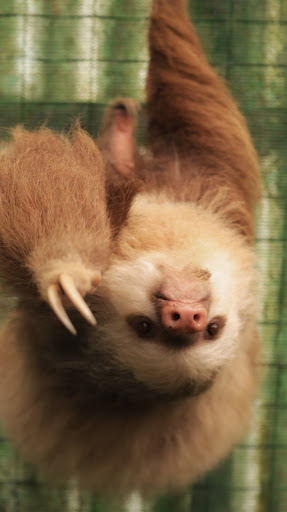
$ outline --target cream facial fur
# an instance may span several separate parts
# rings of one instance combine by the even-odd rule
[[[110,301],[114,309],[113,317],[102,331],[109,340],[109,346],[120,363],[132,371],[135,377],[149,388],[165,393],[175,393],[197,379],[200,383],[209,382],[224,365],[230,363],[235,353],[240,347],[240,335],[247,318],[254,316],[254,308],[252,291],[254,279],[254,256],[250,249],[235,236],[233,231],[223,226],[222,222],[194,205],[174,202],[143,195],[138,197],[132,208],[128,224],[122,231],[118,246],[118,255],[114,257],[98,290],[99,294]],[[225,324],[217,340],[201,340],[190,346],[178,349],[176,339],[170,346],[160,340],[163,331],[158,319],[154,297],[162,284],[183,268],[207,270],[210,274],[210,284],[211,300],[208,318],[208,324],[216,317],[224,317]],[[157,327],[155,334],[147,340],[140,339],[126,321],[130,315],[146,316]],[[148,246],[146,229],[152,214],[153,218],[150,236],[150,250]],[[141,240],[142,230],[145,240]]]

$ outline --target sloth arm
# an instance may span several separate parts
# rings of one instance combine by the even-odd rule
[[[104,168],[101,156],[94,141],[80,128],[76,127],[70,136],[58,135],[50,130],[43,128],[35,132],[29,132],[21,128],[15,128],[11,140],[0,155],[0,277],[6,291],[24,301],[29,298],[48,302],[56,314],[68,329],[75,334],[75,330],[65,310],[66,305],[73,305],[92,325],[96,321],[82,297],[94,291],[109,260],[111,241],[111,230],[106,201],[106,189]]]

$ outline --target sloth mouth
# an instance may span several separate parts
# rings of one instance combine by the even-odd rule
[[[186,348],[192,347],[199,343],[202,339],[202,333],[197,333],[186,335],[178,335],[170,334],[167,332],[162,334],[162,342],[167,346],[173,349],[174,350],[180,350]]]

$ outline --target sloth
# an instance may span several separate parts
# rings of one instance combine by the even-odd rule
[[[182,488],[216,466],[240,440],[248,425],[258,384],[258,358],[260,347],[255,321],[254,212],[260,193],[257,159],[245,121],[222,81],[209,65],[187,14],[185,0],[154,0],[150,14],[149,47],[150,57],[147,81],[147,139],[145,152],[137,149],[134,132],[137,124],[138,106],[132,99],[118,98],[108,106],[99,138],[96,142],[77,125],[67,135],[57,134],[46,128],[31,133],[18,126],[1,152],[0,162],[0,274],[5,293],[14,297],[15,306],[2,329],[0,339],[0,417],[6,431],[22,453],[46,474],[62,482],[73,477],[82,488],[113,495],[125,495],[136,490],[145,495]]]

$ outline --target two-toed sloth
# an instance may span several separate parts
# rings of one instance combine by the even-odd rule
[[[25,455],[50,475],[63,480],[74,476],[82,486],[101,492],[126,493],[136,489],[146,493],[178,488],[192,481],[217,464],[241,438],[249,419],[257,383],[258,340],[254,316],[254,293],[253,210],[259,195],[259,182],[256,156],[245,122],[222,82],[208,64],[186,13],[184,0],[154,0],[150,20],[150,60],[147,83],[148,136],[145,155],[135,149],[134,132],[138,105],[130,100],[116,100],[107,110],[98,145],[77,126],[68,137],[44,129],[31,133],[19,128],[14,131],[12,141],[3,149],[0,162],[0,274],[4,285],[19,301],[2,330],[0,348],[0,416],[6,430]]]

